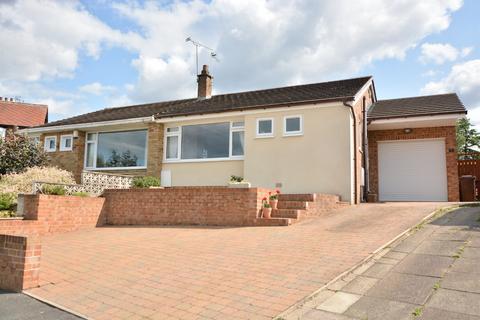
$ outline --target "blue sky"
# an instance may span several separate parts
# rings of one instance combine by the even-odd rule
[[[477,18],[480,8],[480,1],[470,0],[391,0],[359,0],[354,2],[347,0],[285,0],[269,1],[253,0],[237,1],[233,0],[173,2],[167,1],[61,1],[9,0],[0,4],[0,40],[3,45],[0,55],[0,96],[19,97],[27,102],[47,103],[50,107],[50,121],[107,107],[191,97],[196,93],[194,48],[184,40],[189,36],[215,49],[221,61],[213,61],[203,49],[199,62],[209,64],[214,77],[214,93],[224,93],[369,75],[374,76],[379,99],[456,91],[468,108],[473,121],[480,125],[480,23]]]

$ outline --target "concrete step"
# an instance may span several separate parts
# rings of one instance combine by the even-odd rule
[[[276,209],[272,210],[272,217],[279,218],[286,218],[299,219],[304,211],[306,210],[292,209]]]
[[[277,208],[280,209],[300,209],[304,210],[308,208],[308,202],[304,201],[291,201],[279,200],[278,203]]]
[[[315,194],[280,194],[279,197],[279,201],[306,201],[308,202],[315,201]]]
[[[256,218],[254,222],[255,226],[287,226],[291,225],[294,221],[294,219],[286,218],[272,218],[268,219],[260,218]]]

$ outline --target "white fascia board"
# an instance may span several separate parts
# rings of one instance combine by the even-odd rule
[[[146,123],[153,122],[154,120],[153,115],[148,117],[134,118],[118,120],[106,121],[99,122],[85,123],[66,125],[53,126],[49,127],[27,128],[18,131],[21,133],[41,133],[62,131],[95,128],[104,126],[121,125],[127,124]]]
[[[396,123],[415,122],[437,120],[458,120],[464,118],[466,115],[463,113],[457,113],[453,114],[434,115],[428,116],[414,116],[399,118],[379,119],[370,121],[370,124],[391,124]]]
[[[307,103],[303,106],[293,105],[295,106],[285,106],[273,108],[260,108],[252,110],[238,111],[224,112],[203,114],[199,115],[183,116],[175,116],[163,118],[156,119],[155,121],[161,123],[180,122],[182,121],[199,120],[217,118],[231,117],[235,117],[247,115],[271,113],[288,111],[293,110],[302,110],[319,108],[328,107],[332,107],[343,106],[341,102],[320,102],[315,102]]]

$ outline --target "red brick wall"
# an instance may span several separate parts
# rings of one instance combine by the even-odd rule
[[[16,291],[19,292],[26,289],[38,286],[41,250],[41,243],[37,237],[14,236],[8,235],[0,235],[0,289]]]
[[[459,187],[457,163],[456,136],[455,127],[451,126],[446,127],[413,128],[411,133],[406,134],[403,129],[393,130],[377,130],[368,132],[369,148],[369,166],[370,188],[372,193],[378,194],[378,141],[399,140],[422,139],[445,138],[446,167],[448,188],[448,201],[459,201]]]
[[[103,194],[106,199],[105,208],[107,219],[107,224],[120,225],[205,225],[238,226],[253,225],[260,211],[263,197],[267,196],[270,190],[257,188],[198,187],[174,187],[176,188],[153,189],[108,190]]]
[[[105,216],[103,210],[104,198],[83,197],[71,196],[35,195],[23,195],[24,199],[24,220],[4,219],[0,219],[0,234],[34,234],[39,235],[68,232],[88,228],[92,228],[105,224]]]

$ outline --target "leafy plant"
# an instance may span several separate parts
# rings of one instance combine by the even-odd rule
[[[16,212],[11,210],[0,210],[0,218],[11,218],[16,216]]]
[[[231,175],[230,178],[230,182],[235,183],[239,183],[244,182],[244,178],[239,176]]]
[[[0,210],[11,210],[14,208],[16,201],[16,195],[12,193],[1,193],[0,196]]]
[[[73,192],[72,195],[75,196],[84,197],[88,197],[91,195],[87,192],[81,191],[77,192]]]
[[[66,193],[66,191],[64,187],[63,186],[55,185],[43,185],[41,192],[44,194],[51,195],[65,195]]]
[[[161,182],[160,178],[152,176],[145,176],[143,177],[135,177],[132,182],[132,186],[135,188],[142,188],[157,187],[161,186]]]
[[[271,208],[271,206],[267,200],[267,197],[264,197],[262,200],[262,207],[265,208]]]
[[[269,200],[278,200],[278,198],[281,192],[279,192],[281,191],[277,189],[274,193],[270,192],[269,193]]]
[[[13,134],[4,139],[0,139],[0,173],[1,175],[13,173],[19,173],[23,172],[28,168],[38,166],[44,166],[47,162],[47,158],[46,154],[40,146],[31,139],[26,136],[17,134]]]

